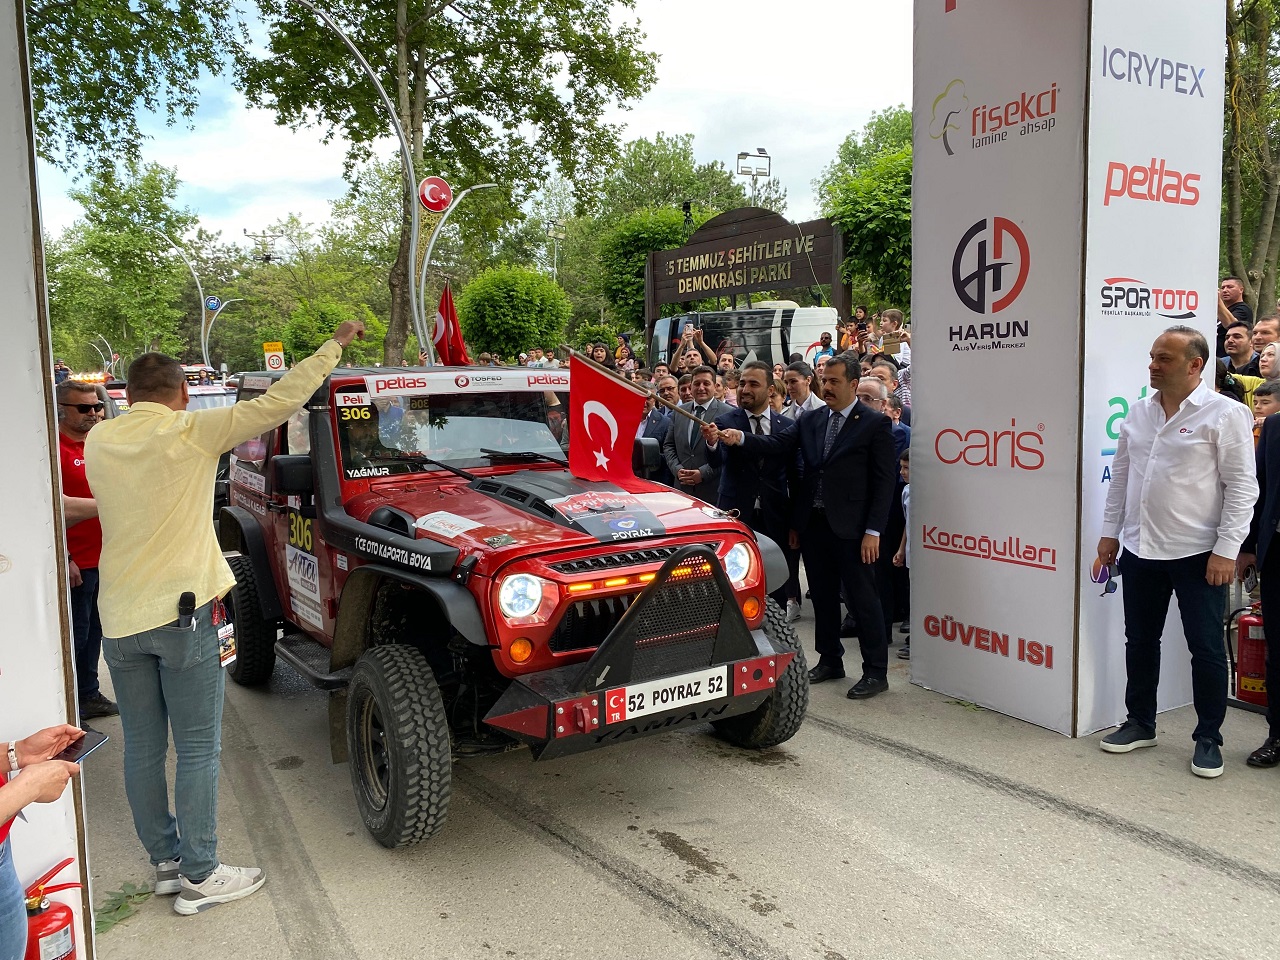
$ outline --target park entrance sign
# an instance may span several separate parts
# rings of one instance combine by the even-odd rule
[[[1196,327],[1214,342],[1220,199],[1224,23],[1221,6],[1192,0],[1060,0],[1051,4],[1010,0],[917,0],[915,9],[913,227],[913,397],[918,414],[912,434],[912,681],[1070,735],[1084,735],[1124,719],[1124,634],[1120,597],[1105,597],[1089,579],[1118,431],[1129,403],[1145,392],[1147,353],[1159,332],[1176,323]],[[1189,663],[1173,606],[1166,636],[1161,709],[1190,701]]]

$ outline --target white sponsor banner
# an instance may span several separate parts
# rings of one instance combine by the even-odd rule
[[[1085,294],[1086,366],[1085,370],[1080,579],[1079,734],[1086,734],[1124,720],[1125,654],[1122,594],[1107,595],[1089,579],[1110,479],[1110,468],[1121,424],[1133,403],[1150,392],[1147,365],[1151,343],[1167,327],[1182,323],[1205,333],[1212,351],[1215,343],[1220,222],[1224,22],[1222,5],[1192,0],[1095,0],[1093,9]],[[1164,637],[1159,702],[1161,710],[1191,701],[1189,662],[1175,601],[1171,605]]]
[[[1086,0],[1048,4],[1011,0],[917,0],[915,19],[913,223],[913,333],[912,541],[913,681],[1065,733],[1071,733],[1074,653],[1081,262],[1084,163]]]
[[[482,523],[445,511],[438,511],[431,514],[421,517],[416,520],[415,526],[427,532],[453,539],[473,529],[484,526]]]
[[[290,589],[290,604],[294,613],[303,620],[318,628],[323,626],[318,564],[315,556],[291,545],[286,545],[287,577]]]
[[[433,394],[454,394],[462,392],[512,391],[521,392],[554,390],[565,391],[569,390],[570,378],[568,370],[510,369],[483,367],[475,367],[474,372],[442,371],[423,371],[365,376],[367,393],[374,397]]]
[[[4,471],[0,491],[7,508],[0,513],[0,614],[5,634],[0,646],[0,741],[22,739],[44,727],[77,720],[68,703],[68,690],[74,690],[65,554],[58,549],[64,535],[59,516],[56,451],[50,344],[43,275],[37,255],[42,255],[37,203],[35,154],[31,138],[32,109],[27,90],[28,63],[23,36],[24,4],[8,3],[0,17],[0,185],[8,211],[0,223],[0,293],[6,308],[0,316],[0,331],[5,345],[6,416],[0,423],[0,444],[9,463],[22,466]],[[50,894],[51,900],[70,905],[75,913],[74,935],[81,957],[93,956],[92,920],[83,908],[91,902],[82,820],[76,802],[83,785],[77,777],[54,803],[30,803],[10,833],[14,866],[24,888],[68,856],[74,860],[53,882],[81,882],[85,887]],[[86,763],[90,765],[119,763],[123,744],[118,735]]]

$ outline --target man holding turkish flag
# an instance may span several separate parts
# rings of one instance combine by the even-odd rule
[[[648,395],[627,381],[610,374],[574,353],[569,401],[570,419],[569,467],[572,475],[581,480],[610,482],[629,492],[637,492],[644,488],[632,470],[632,451]]]
[[[467,353],[450,287],[447,282],[441,294],[440,304],[435,319],[435,327],[432,340],[435,347],[438,362],[444,365],[471,365],[472,363]]]

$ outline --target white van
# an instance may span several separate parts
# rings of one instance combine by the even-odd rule
[[[732,351],[737,367],[750,360],[761,360],[771,365],[788,362],[795,353],[812,365],[815,354],[820,347],[820,335],[825,332],[831,335],[833,344],[838,344],[838,313],[833,307],[801,307],[793,301],[765,301],[739,310],[693,313],[659,319],[654,322],[647,361],[650,366],[660,362],[670,363],[681,342],[685,329],[690,326],[702,330],[704,341],[718,356],[725,349]]]

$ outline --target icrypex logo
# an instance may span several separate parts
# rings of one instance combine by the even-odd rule
[[[1159,56],[1153,57],[1131,50],[1103,45],[1101,63],[1104,78],[1131,83],[1179,95],[1204,97],[1201,81],[1206,70],[1184,62],[1174,61]]]
[[[1200,192],[1197,186],[1202,176],[1196,173],[1182,173],[1169,167],[1166,160],[1152,157],[1149,165],[1128,165],[1119,161],[1113,161],[1108,164],[1104,194],[1104,206],[1109,206],[1112,199],[1125,198],[1141,201],[1193,206],[1199,204]]]
[[[1031,268],[1031,256],[1026,236],[1018,225],[1008,218],[998,217],[980,219],[966,231],[955,248],[952,266],[953,287],[958,298],[968,309],[979,314],[998,313],[1011,306],[1024,289]],[[1003,258],[1007,255],[1016,256],[1016,260]]]
[[[1043,437],[1045,424],[1037,424],[1036,430],[1019,430],[1016,419],[1011,419],[1009,428],[992,431],[978,428],[964,431],[954,428],[945,428],[937,434],[934,445],[935,453],[940,462],[949,465],[961,464],[973,467],[998,467],[1036,472],[1044,466]]]
[[[1100,292],[1102,315],[1114,317],[1151,317],[1157,315],[1165,319],[1182,321],[1195,318],[1199,303],[1199,293],[1194,290],[1150,286],[1139,279],[1124,277],[1106,278]]]
[[[1056,548],[1038,546],[1024,541],[1018,536],[996,537],[985,535],[942,530],[939,525],[922,524],[921,545],[923,549],[1006,563],[1050,571],[1056,571]]]

